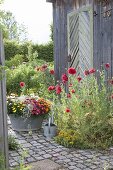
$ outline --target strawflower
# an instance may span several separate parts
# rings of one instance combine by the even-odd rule
[[[106,69],[109,69],[110,68],[110,64],[108,63],[106,63],[105,66]]]
[[[25,83],[24,82],[20,82],[20,86],[22,89],[25,85]]]
[[[58,85],[56,87],[56,94],[60,94],[62,91],[61,87],[62,86]]]
[[[68,108],[67,107],[65,111],[68,113],[70,112],[70,109]]]
[[[68,73],[72,75],[76,74],[76,72],[75,68],[71,67],[68,69]]]
[[[66,74],[62,74],[62,77],[61,78],[63,82],[69,81],[68,80],[68,78]]]
[[[85,70],[84,73],[86,76],[90,74],[89,70]]]
[[[55,90],[55,86],[49,86],[48,88],[48,92],[49,91]]]
[[[54,70],[50,70],[50,74],[53,75],[54,75]]]

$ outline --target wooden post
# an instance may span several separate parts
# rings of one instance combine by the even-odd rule
[[[5,158],[5,166],[8,170],[9,165],[8,160],[8,134],[7,119],[7,112],[6,97],[6,86],[5,71],[3,70],[2,72],[3,76],[1,80],[0,78],[0,150],[4,156]],[[3,42],[2,33],[0,30],[0,66],[4,66],[5,62],[4,49]]]

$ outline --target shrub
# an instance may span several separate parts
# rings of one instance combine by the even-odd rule
[[[19,54],[19,45],[16,41],[8,40],[4,40],[4,44],[5,54],[5,59],[8,60],[9,60],[17,54]]]
[[[19,66],[19,65],[23,63],[24,59],[23,61],[24,56],[22,55],[18,55],[20,54],[16,55],[15,54],[14,58],[9,59],[11,60],[6,60],[5,63],[6,66],[10,68]]]
[[[34,44],[30,42],[26,42],[22,44],[20,44],[14,41],[10,40],[4,40],[5,54],[5,55],[6,60],[9,60],[16,55],[18,55],[19,54],[24,56],[24,61],[28,61],[27,57],[28,53],[28,47],[31,46],[33,50],[32,49],[32,54],[36,52],[38,53],[38,59],[41,59],[47,61],[53,61],[53,42],[50,42],[46,44],[42,45]]]
[[[113,87],[112,89],[113,80],[111,80],[107,77],[105,76],[108,70],[106,69],[103,71],[98,71],[96,72],[95,69],[87,70],[84,72],[85,76],[83,80],[80,76],[76,77],[76,72],[74,68],[69,68],[67,73],[62,75],[62,82],[59,82],[57,86],[56,87],[56,92],[58,95],[58,97],[54,99],[55,103],[54,108],[54,112],[55,110],[57,114],[56,119],[58,127],[60,131],[63,129],[67,132],[67,130],[71,129],[72,130],[79,135],[78,140],[79,138],[79,143],[78,147],[89,148],[107,148],[113,144],[113,116],[112,112],[113,108]],[[99,83],[97,83],[97,80],[94,74],[95,74],[97,73],[100,74]],[[65,84],[69,84],[69,88],[67,94],[65,91]],[[72,145],[76,146],[76,142]],[[59,98],[59,94],[60,96],[60,101]]]
[[[12,92],[13,93],[20,95],[22,91],[21,92],[20,86],[20,82],[24,82],[26,86],[26,88],[24,92],[24,94],[32,93],[36,93],[40,96],[46,98],[48,94],[48,92],[47,87],[52,83],[54,78],[49,72],[49,68],[48,68],[44,71],[41,70],[41,68],[45,65],[40,66],[42,62],[42,60],[38,60],[38,66],[34,68],[32,65],[35,65],[31,63],[24,64],[26,65],[23,64],[14,69],[7,69],[6,72],[7,77],[6,81],[7,85],[7,93],[9,96]],[[48,65],[47,67],[52,67],[52,64]],[[37,69],[40,68],[39,70]]]

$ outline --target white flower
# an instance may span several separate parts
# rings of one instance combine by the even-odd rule
[[[30,112],[31,111],[33,110],[33,105],[32,104],[28,104],[27,106]]]

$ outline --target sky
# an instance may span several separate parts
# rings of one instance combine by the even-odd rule
[[[5,2],[1,9],[7,10],[12,12],[15,17],[17,22],[21,24],[21,23],[25,25],[27,28],[28,32],[28,36],[29,40],[31,40],[35,43],[39,43],[39,44],[43,43],[47,43],[50,39],[50,25],[52,22],[52,5],[51,3],[47,3],[46,0],[5,0]]]

